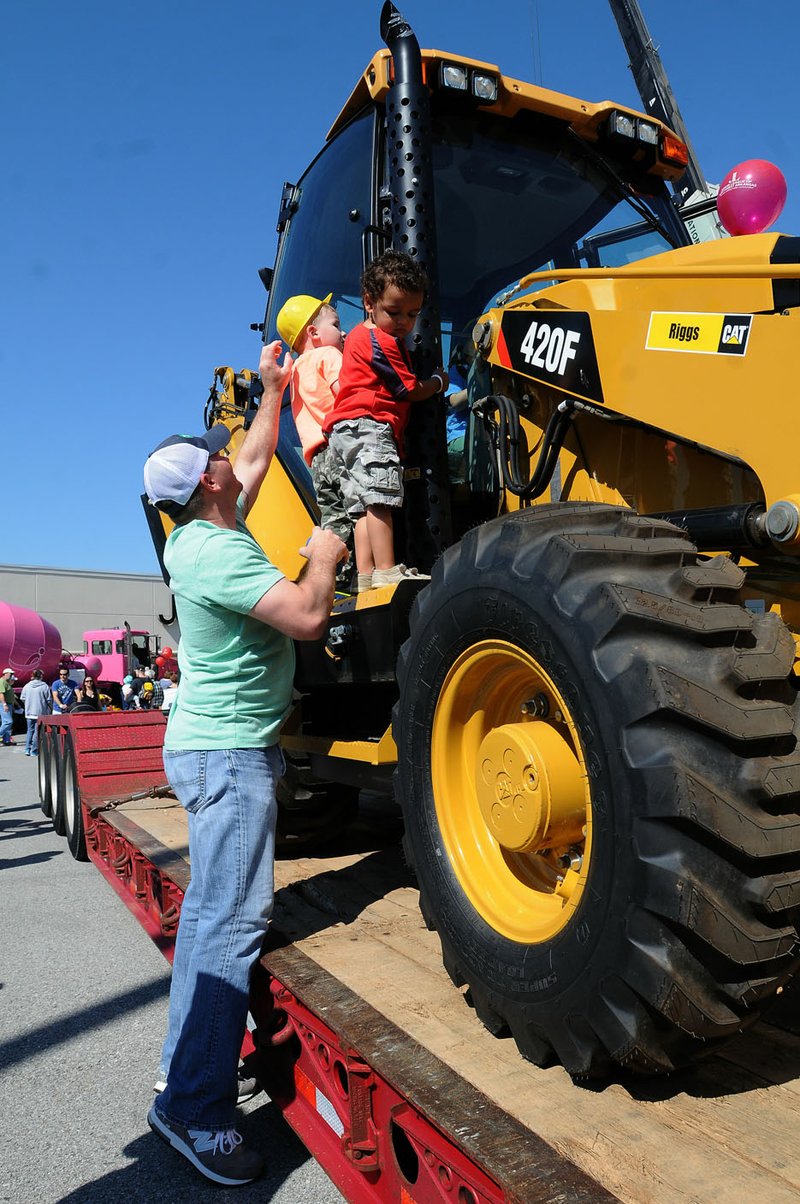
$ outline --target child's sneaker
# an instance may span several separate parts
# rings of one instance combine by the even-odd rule
[[[373,573],[369,572],[367,573],[358,573],[357,578],[357,592],[362,593],[368,591],[372,586]]]
[[[375,569],[372,574],[371,583],[373,588],[387,585],[396,584],[404,580],[430,580],[429,575],[422,574],[415,568],[409,568],[402,564],[397,564],[386,570]]]
[[[263,1169],[263,1160],[260,1155],[244,1146],[241,1135],[233,1128],[219,1132],[188,1128],[168,1120],[158,1113],[154,1104],[148,1112],[147,1120],[152,1130],[171,1146],[186,1157],[204,1176],[217,1183],[232,1186],[247,1184],[257,1178]]]

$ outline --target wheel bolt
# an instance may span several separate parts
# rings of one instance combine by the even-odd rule
[[[550,707],[549,700],[545,694],[540,692],[532,698],[524,702],[521,707],[522,714],[531,716],[537,718],[546,718],[549,713]]]

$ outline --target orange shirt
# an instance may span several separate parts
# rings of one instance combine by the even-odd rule
[[[310,349],[299,356],[293,364],[290,384],[291,408],[306,463],[310,465],[315,453],[328,442],[321,429],[333,407],[335,398],[331,387],[338,382],[342,361],[342,353],[338,348],[327,346]]]

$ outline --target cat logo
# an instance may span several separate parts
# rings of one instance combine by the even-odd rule
[[[745,353],[749,335],[751,322],[751,316],[738,316],[732,315],[725,318],[718,348],[719,353],[743,355]]]
[[[648,350],[680,352],[698,354],[718,354],[743,356],[746,352],[752,323],[752,315],[703,313],[676,313],[652,312],[645,345]]]

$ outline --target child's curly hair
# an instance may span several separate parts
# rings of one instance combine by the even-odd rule
[[[363,295],[375,299],[381,297],[388,285],[393,285],[404,293],[418,293],[427,294],[429,286],[428,277],[418,262],[406,253],[390,249],[372,261],[363,272],[360,282]]]

